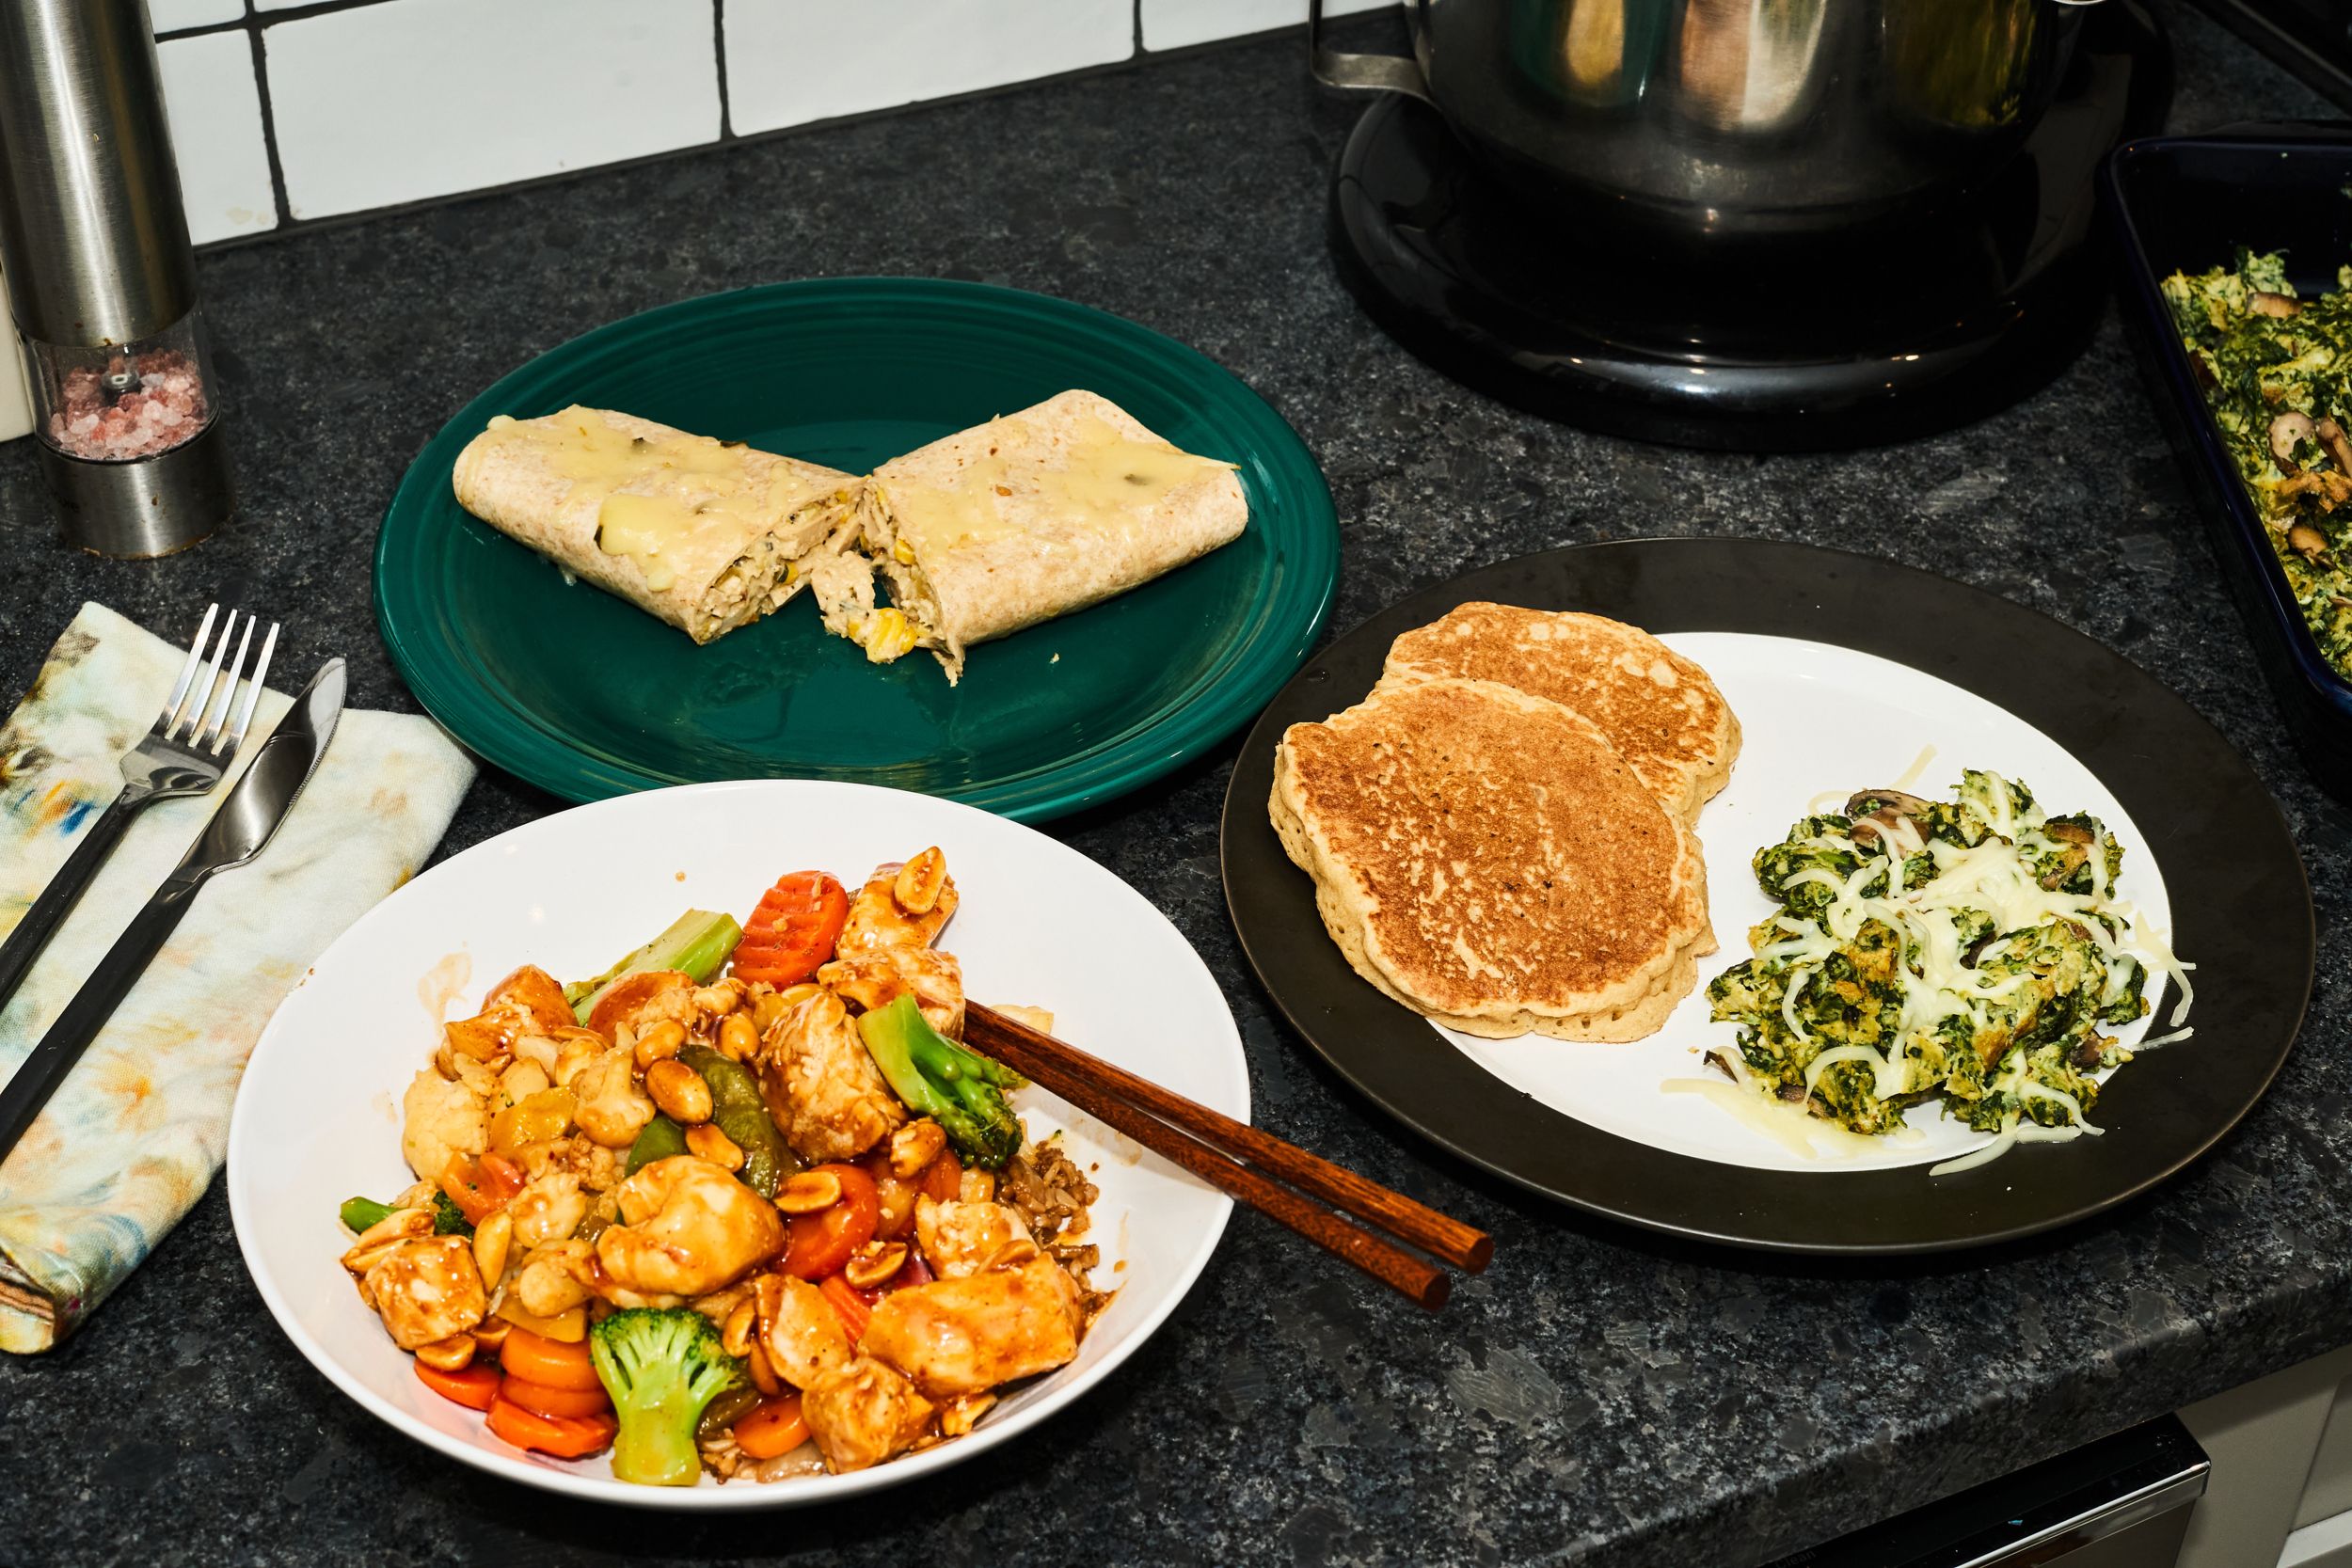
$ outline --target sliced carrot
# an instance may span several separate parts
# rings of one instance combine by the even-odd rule
[[[519,1327],[511,1327],[501,1349],[501,1362],[508,1375],[543,1387],[580,1391],[601,1388],[587,1342],[566,1343],[546,1338]]]
[[[581,1458],[610,1447],[617,1432],[617,1418],[610,1415],[568,1418],[548,1418],[532,1412],[501,1397],[489,1405],[486,1423],[493,1433],[516,1447],[564,1458]]]
[[[782,1272],[812,1281],[842,1268],[855,1251],[874,1236],[882,1215],[878,1188],[870,1173],[854,1164],[834,1164],[815,1168],[839,1178],[843,1198],[823,1211],[789,1217],[787,1252],[781,1265]]]
[[[462,1153],[453,1153],[438,1180],[441,1190],[462,1212],[469,1223],[477,1225],[499,1208],[501,1200],[496,1197],[485,1182],[477,1161]]]
[[[419,1379],[441,1396],[473,1410],[487,1410],[497,1394],[501,1377],[495,1365],[476,1362],[457,1371],[448,1371],[431,1367],[421,1360],[412,1364]]]
[[[802,1413],[802,1396],[796,1392],[763,1401],[731,1428],[737,1446],[747,1458],[764,1460],[787,1454],[809,1439],[810,1433]]]
[[[528,1382],[509,1373],[497,1387],[498,1396],[534,1414],[550,1418],[571,1418],[596,1415],[612,1409],[612,1402],[601,1386],[592,1390],[559,1388]]]
[[[732,956],[732,970],[737,978],[782,987],[805,981],[830,958],[849,915],[850,901],[845,887],[835,879],[823,871],[802,871],[784,875],[764,896],[744,926],[744,936]]]
[[[833,1307],[853,1345],[861,1340],[870,1320],[872,1308],[866,1299],[839,1274],[833,1274],[819,1283],[820,1292]]]

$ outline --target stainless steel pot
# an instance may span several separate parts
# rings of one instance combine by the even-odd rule
[[[1561,217],[1603,219],[1680,240],[1836,234],[1949,198],[2008,161],[2050,104],[2073,48],[2081,0],[1406,0],[1413,56],[1335,54],[1322,40],[1322,0],[1310,0],[1310,43],[1315,75],[1330,86],[1405,92],[1435,103],[1463,140]]]

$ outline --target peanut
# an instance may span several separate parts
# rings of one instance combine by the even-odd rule
[[[738,1062],[749,1061],[756,1053],[759,1043],[759,1032],[752,1015],[737,1010],[726,1015],[721,1022],[717,1037],[719,1050],[722,1053]]]
[[[777,1208],[786,1214],[796,1214],[818,1212],[839,1202],[842,1196],[842,1185],[837,1174],[819,1170],[795,1173],[783,1183],[773,1200]]]
[[[726,1320],[722,1331],[722,1344],[727,1354],[739,1357],[746,1356],[751,1344],[756,1316],[755,1302],[748,1298],[734,1308]]]
[[[653,1063],[675,1057],[686,1042],[687,1035],[684,1025],[674,1020],[665,1020],[654,1024],[636,1039],[631,1048],[632,1059],[641,1069],[649,1069]]]
[[[453,1335],[418,1347],[415,1354],[418,1360],[437,1370],[453,1372],[464,1370],[473,1359],[477,1344],[471,1332]]]
[[[740,1171],[745,1162],[744,1152],[715,1124],[707,1122],[690,1127],[685,1133],[686,1147],[691,1153],[731,1171]]]
[[[495,1287],[503,1275],[514,1233],[514,1217],[507,1209],[502,1208],[479,1222],[472,1242],[473,1256],[486,1290]]]
[[[925,849],[901,866],[893,884],[893,899],[907,912],[918,915],[928,913],[936,907],[946,878],[944,853],[935,846]]]
[[[674,1059],[660,1059],[646,1069],[644,1078],[646,1093],[664,1114],[684,1126],[707,1122],[713,1111],[712,1097],[707,1084],[692,1069]]]
[[[869,1242],[858,1249],[843,1269],[843,1275],[852,1287],[869,1290],[886,1282],[903,1269],[909,1251],[903,1243]]]
[[[928,1167],[946,1147],[946,1133],[936,1121],[925,1118],[905,1124],[892,1134],[889,1147],[889,1162],[893,1175],[911,1180]]]
[[[744,1359],[755,1386],[764,1397],[772,1398],[782,1392],[782,1386],[760,1343],[755,1338],[748,1341]]]

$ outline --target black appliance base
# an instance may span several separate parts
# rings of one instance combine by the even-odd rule
[[[1545,224],[1529,196],[1480,167],[1433,108],[1412,98],[1386,95],[1361,117],[1343,152],[1331,189],[1331,245],[1339,274],[1375,323],[1413,353],[1471,388],[1546,417],[1606,433],[1678,445],[1744,451],[1831,450],[1902,440],[1963,424],[2008,405],[2054,378],[2090,341],[2106,294],[2106,274],[2092,238],[2095,169],[2117,141],[2158,128],[2171,93],[2170,55],[2164,37],[2137,0],[2111,0],[2090,10],[2062,91],[2018,156],[1947,214],[1827,240],[1665,261],[1634,255],[1597,229]]]

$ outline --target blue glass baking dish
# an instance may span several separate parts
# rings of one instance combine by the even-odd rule
[[[2101,174],[2101,192],[2123,261],[2120,307],[2153,402],[2204,517],[2283,718],[2315,780],[2330,794],[2352,802],[2352,683],[2327,663],[2296,604],[2268,538],[2229,457],[2159,291],[2159,280],[2176,271],[2201,272],[2231,262],[2237,248],[2285,251],[2287,271],[2299,294],[2335,291],[2337,268],[2352,259],[2352,122],[2239,126],[2201,136],[2150,138],[2128,143],[2112,153]]]

